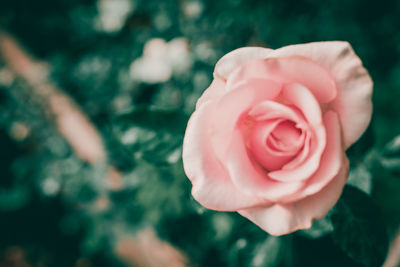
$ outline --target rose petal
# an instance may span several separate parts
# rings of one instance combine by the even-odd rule
[[[331,182],[318,193],[308,197],[300,201],[289,204],[277,204],[263,208],[264,207],[259,207],[241,210],[237,211],[243,216],[247,218],[264,230],[270,234],[276,236],[284,235],[300,229],[306,229],[311,227],[313,220],[319,219],[323,218],[338,200],[340,196],[347,179],[348,167],[348,162],[346,161],[337,175]]]
[[[281,90],[281,85],[269,80],[251,79],[252,80],[247,80],[239,86],[228,92],[218,101],[216,109],[210,120],[212,120],[211,131],[211,141],[219,159],[224,160],[228,149],[228,146],[231,142],[232,134],[237,126],[239,118],[250,108],[263,101],[273,99],[278,96]]]
[[[245,48],[240,48],[232,51],[221,58],[216,64],[214,73],[214,77],[219,78],[225,81],[229,75],[239,66],[247,62],[252,61],[257,59],[266,58],[272,50],[267,48],[257,47],[243,47]]]
[[[289,56],[291,57],[269,58],[252,61],[243,64],[230,74],[226,82],[228,87],[229,86],[236,84],[243,80],[253,78],[260,78],[272,80],[281,83],[297,83],[301,84],[309,89],[318,101],[320,103],[327,103],[333,100],[337,94],[337,89],[334,79],[326,69],[317,63],[305,57],[299,56]]]
[[[251,109],[248,114],[250,116],[257,120],[281,119],[285,119],[293,121],[297,123],[296,126],[300,128],[305,127],[307,124],[304,117],[298,110],[280,103],[272,101],[263,101]]]
[[[201,96],[197,101],[196,106],[196,108],[198,108],[204,103],[208,101],[215,100],[219,99],[226,91],[225,87],[226,87],[225,83],[223,80],[219,79],[214,79],[214,80],[209,87],[205,90]]]
[[[270,170],[274,170],[279,168],[282,166],[292,158],[294,157],[296,151],[290,151],[285,153],[279,152],[274,151],[269,148],[266,141],[271,133],[282,121],[280,120],[270,120],[262,123],[257,123],[253,129],[250,138],[250,148],[252,154],[259,164],[261,164],[265,169]]]
[[[249,207],[261,204],[268,204],[267,201],[252,195],[245,195],[232,183],[226,170],[217,158],[211,146],[208,130],[210,119],[215,113],[215,104],[208,102],[202,105],[194,112],[189,120],[183,144],[183,162],[185,173],[191,181],[193,185],[192,194],[194,198],[204,206],[211,209],[229,211],[233,211],[242,208]]]
[[[286,164],[282,167],[282,170],[290,170],[296,168],[296,167],[301,165],[306,159],[309,154],[310,150],[311,142],[311,134],[307,132],[305,134],[304,140],[304,144],[302,149],[300,153],[292,160]]]
[[[274,148],[282,152],[292,152],[293,150],[297,151],[298,147],[303,144],[304,139],[301,138],[304,136],[302,131],[296,127],[294,122],[285,120],[281,123],[272,131],[270,141]]]
[[[301,110],[308,121],[313,132],[311,143],[312,145],[309,154],[310,156],[300,165],[295,168],[291,169],[286,168],[268,173],[270,177],[276,180],[285,182],[292,181],[299,181],[304,180],[311,176],[318,168],[320,163],[320,159],[325,147],[326,141],[326,134],[323,126],[319,104],[313,95],[303,86],[299,84],[290,84],[285,86],[282,92],[284,98]]]
[[[299,109],[303,114],[308,122],[313,125],[317,125],[321,123],[322,119],[321,109],[319,104],[317,100],[311,92],[304,86],[300,84],[296,83],[292,83],[285,86],[282,91],[283,98],[288,101]]]
[[[355,53],[348,42],[336,41],[330,42],[318,42],[288,46],[275,50],[268,55],[271,57],[282,57],[297,55],[308,57],[325,67],[335,79],[338,89],[338,94],[331,106],[339,115],[342,126],[345,148],[347,148],[357,140],[366,129],[370,121],[372,110],[372,104],[371,99],[373,83],[368,73],[363,66],[361,61]]]
[[[285,183],[271,179],[264,168],[257,164],[250,154],[245,145],[241,131],[237,128],[233,134],[232,140],[224,162],[226,162],[226,166],[233,183],[245,193],[256,197],[260,197],[272,201],[278,201],[298,191],[303,186],[303,182],[297,182]]]
[[[294,159],[285,165],[284,166],[289,164],[295,160],[301,162],[308,154],[309,138],[305,131],[308,127],[304,117],[298,110],[296,107],[290,107],[286,105],[276,102],[267,100],[262,102],[255,106],[249,111],[248,116],[255,120],[255,124],[261,123],[268,120],[279,120],[280,123],[285,120],[294,122],[296,126],[300,129],[304,130],[300,141],[302,143],[306,142],[306,143],[299,155]],[[264,160],[257,159],[261,164]],[[269,156],[267,160],[265,157],[265,161],[269,160]],[[263,165],[268,169],[265,163]],[[263,143],[260,147],[264,147]],[[248,135],[251,137],[252,134]],[[300,143],[296,145],[300,145]]]
[[[328,111],[324,116],[324,123],[327,135],[327,144],[321,159],[318,170],[309,178],[303,188],[301,189],[291,197],[286,198],[283,202],[293,202],[318,192],[330,182],[339,172],[341,167],[344,164],[343,159],[345,154],[341,138],[341,130],[338,115],[332,111]]]

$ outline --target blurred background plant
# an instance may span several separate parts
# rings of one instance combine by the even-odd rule
[[[385,267],[396,267],[400,258],[400,239],[396,233],[400,223],[400,136],[400,112],[398,101],[400,94],[400,2],[395,0],[382,1],[362,0],[347,1],[335,0],[267,1],[243,0],[15,0],[1,2],[0,7],[0,161],[2,172],[0,183],[0,266],[268,266],[381,266],[388,249],[388,239],[393,240]],[[348,152],[352,165],[349,183],[342,198],[326,219],[316,222],[312,229],[283,237],[271,237],[251,223],[235,213],[220,213],[203,209],[190,196],[191,185],[183,173],[181,158],[181,144],[186,123],[198,97],[211,82],[214,64],[225,53],[242,46],[260,46],[276,48],[286,45],[321,40],[348,40],[360,56],[375,82],[373,120],[367,132]]]

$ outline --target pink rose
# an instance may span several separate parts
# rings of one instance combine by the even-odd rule
[[[372,81],[360,60],[347,42],[334,41],[304,44],[289,46],[275,50],[256,47],[240,48],[224,56],[216,64],[213,82],[200,98],[187,126],[183,147],[183,160],[185,172],[193,184],[192,196],[206,208],[222,211],[236,211],[247,218],[272,235],[284,235],[299,229],[309,228],[314,220],[324,217],[337,201],[347,180],[348,162],[345,150],[359,138],[368,126],[372,110],[371,98]]]

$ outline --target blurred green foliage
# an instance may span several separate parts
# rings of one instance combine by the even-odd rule
[[[335,245],[330,233],[355,229],[352,221],[345,221],[336,231],[329,221],[320,221],[313,229],[282,238],[269,237],[265,232],[235,213],[218,213],[199,206],[190,196],[191,186],[182,169],[181,144],[186,123],[198,97],[211,82],[214,64],[225,53],[242,46],[261,46],[275,48],[290,44],[327,40],[345,40],[350,42],[374,79],[374,113],[371,125],[365,134],[348,152],[352,166],[352,184],[371,194],[376,206],[380,209],[389,235],[393,235],[400,222],[400,178],[399,143],[391,140],[400,134],[400,110],[397,105],[400,94],[400,2],[395,0],[382,1],[362,0],[347,1],[341,0],[262,1],[252,0],[37,0],[2,1],[0,5],[0,27],[15,36],[29,52],[51,67],[51,79],[77,102],[99,130],[107,150],[107,161],[92,166],[75,155],[69,144],[56,130],[40,100],[27,93],[29,85],[8,73],[7,65],[0,62],[0,164],[3,171],[0,186],[0,261],[5,263],[10,246],[22,247],[31,266],[76,266],[83,261],[90,266],[124,266],[114,253],[114,246],[122,237],[134,235],[144,228],[153,227],[160,237],[183,251],[196,266],[360,266],[369,259],[356,259],[368,250],[349,252],[349,244],[359,244],[358,235],[351,240],[342,233],[334,239],[345,251]],[[107,169],[114,165],[122,174],[122,188],[110,189],[107,185]],[[343,208],[346,212],[359,207],[348,196]],[[385,229],[382,225],[382,236],[377,236],[377,246],[386,247]],[[384,249],[370,259],[382,260],[385,253]]]

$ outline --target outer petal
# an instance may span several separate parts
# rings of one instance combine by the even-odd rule
[[[260,47],[243,47],[232,51],[221,58],[216,64],[214,72],[214,79],[212,83],[209,88],[205,90],[203,94],[197,102],[196,107],[209,100],[217,98],[221,96],[225,93],[226,89],[226,80],[229,75],[238,67],[250,61],[267,57],[269,53],[274,50]]]
[[[211,209],[217,210],[232,211],[261,204],[268,205],[267,201],[261,199],[255,196],[243,194],[240,190],[239,191],[231,181],[226,170],[217,158],[211,146],[208,130],[210,119],[214,115],[215,104],[211,101],[203,104],[194,112],[189,120],[183,144],[183,163],[186,174],[193,184],[192,194],[194,198],[204,206]]]
[[[281,57],[299,55],[310,58],[325,67],[332,75],[335,79],[338,89],[338,94],[331,106],[339,115],[343,130],[345,149],[353,143],[361,136],[369,124],[372,112],[372,106],[371,97],[373,84],[369,75],[363,66],[361,61],[355,53],[348,42],[336,41],[330,42],[319,42],[304,44],[288,46],[275,50],[268,57]]]
[[[197,102],[196,107],[209,100],[217,98],[221,96],[225,93],[226,89],[226,80],[229,75],[238,67],[250,61],[267,57],[270,52],[274,50],[271,49],[258,47],[243,47],[232,51],[221,58],[216,64],[214,72],[214,79],[212,83],[208,89],[204,91],[203,95],[199,99]]]
[[[229,75],[238,67],[248,62],[259,59],[266,58],[272,50],[267,48],[257,47],[244,47],[232,51],[221,58],[216,64],[214,73],[214,77],[219,78],[225,81]]]
[[[272,80],[281,83],[298,83],[308,88],[313,94],[319,103],[328,103],[335,99],[337,92],[335,81],[329,72],[321,65],[309,58],[301,56],[286,56],[288,57],[268,58],[256,60],[243,64],[229,75],[226,83],[228,88],[244,80],[254,78],[260,78]],[[269,55],[273,54],[275,52],[271,52]]]
[[[196,104],[196,108],[198,108],[205,102],[219,99],[225,92],[225,89],[226,85],[224,81],[220,79],[216,78],[218,79],[214,79],[210,86],[206,89],[198,100]]]
[[[261,207],[247,209],[238,211],[239,213],[255,223],[261,228],[272,235],[278,236],[290,233],[300,229],[305,229],[311,227],[313,220],[323,218],[338,200],[340,196],[347,179],[348,167],[348,162],[346,159],[346,164],[343,165],[339,173],[323,190],[316,194],[308,197],[300,201],[289,204],[277,204],[263,208]]]

